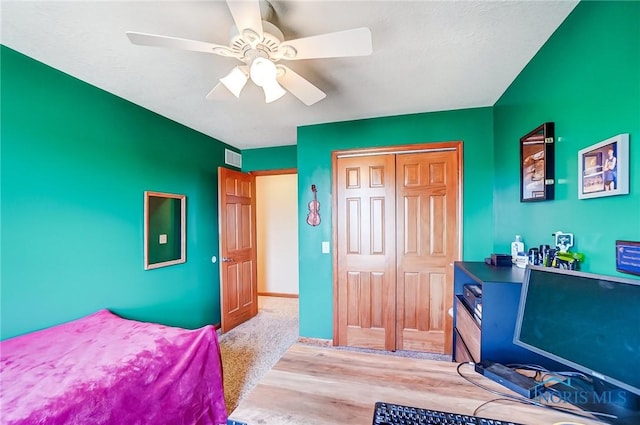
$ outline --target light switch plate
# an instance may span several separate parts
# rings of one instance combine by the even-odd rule
[[[167,242],[167,235],[165,234],[160,234],[159,237],[159,244],[166,244]]]
[[[322,244],[322,253],[324,253],[325,254],[330,253],[330,246],[329,241],[323,241]]]

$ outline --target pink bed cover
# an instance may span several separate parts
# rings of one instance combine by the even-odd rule
[[[0,343],[0,423],[8,425],[114,424],[193,425],[213,425],[226,424],[227,418],[224,397],[220,351],[215,329],[211,326],[190,330],[124,319],[106,310],[101,310],[89,316],[44,330],[6,340]]]

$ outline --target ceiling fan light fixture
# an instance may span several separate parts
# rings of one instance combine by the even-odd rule
[[[267,84],[262,87],[265,95],[265,102],[270,103],[279,99],[284,96],[286,92],[282,86],[274,79],[271,83]]]
[[[270,60],[266,58],[260,57],[256,57],[253,61],[250,68],[250,76],[253,82],[260,87],[264,87],[272,82],[276,82],[276,76],[277,72],[275,64]]]
[[[278,82],[276,78],[278,71],[275,64],[270,59],[262,57],[258,57],[253,60],[250,69],[250,78],[256,85],[263,88],[266,103],[270,103],[281,98],[286,92]]]
[[[228,75],[224,77],[219,80],[222,84],[238,98],[248,79],[248,76],[239,67],[235,67]]]
[[[234,68],[229,74],[220,79],[217,85],[207,94],[206,99],[212,100],[225,95],[227,90],[238,98],[249,78],[264,91],[266,103],[270,103],[280,98],[289,92],[308,107],[327,97],[325,93],[306,79],[279,62],[281,60],[299,60],[325,58],[334,58],[372,55],[371,29],[364,27],[293,39],[285,40],[281,30],[269,21],[275,11],[268,0],[225,0],[234,22],[230,29],[228,46],[201,41],[161,35],[127,31],[126,35],[133,44],[173,48],[190,51],[210,53],[239,60],[243,64]],[[223,85],[226,90],[219,89]]]

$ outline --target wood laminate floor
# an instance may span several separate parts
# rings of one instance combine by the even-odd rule
[[[254,425],[302,425],[371,424],[374,402],[383,401],[431,409],[466,414],[471,414],[484,403],[501,397],[468,382],[456,372],[456,363],[355,352],[298,344],[294,344],[272,370],[268,373],[231,414],[230,418]],[[477,411],[476,416],[515,421],[528,425],[552,425],[564,421],[574,424],[594,425],[600,422],[550,410],[506,401],[494,401],[483,406]],[[494,390],[516,395],[504,387],[474,372],[471,365],[462,365],[461,372],[475,382]]]

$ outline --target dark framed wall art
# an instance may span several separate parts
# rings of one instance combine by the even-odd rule
[[[554,199],[554,122],[548,122],[541,125],[525,135],[520,140],[520,198],[521,202],[539,201],[550,200]]]

